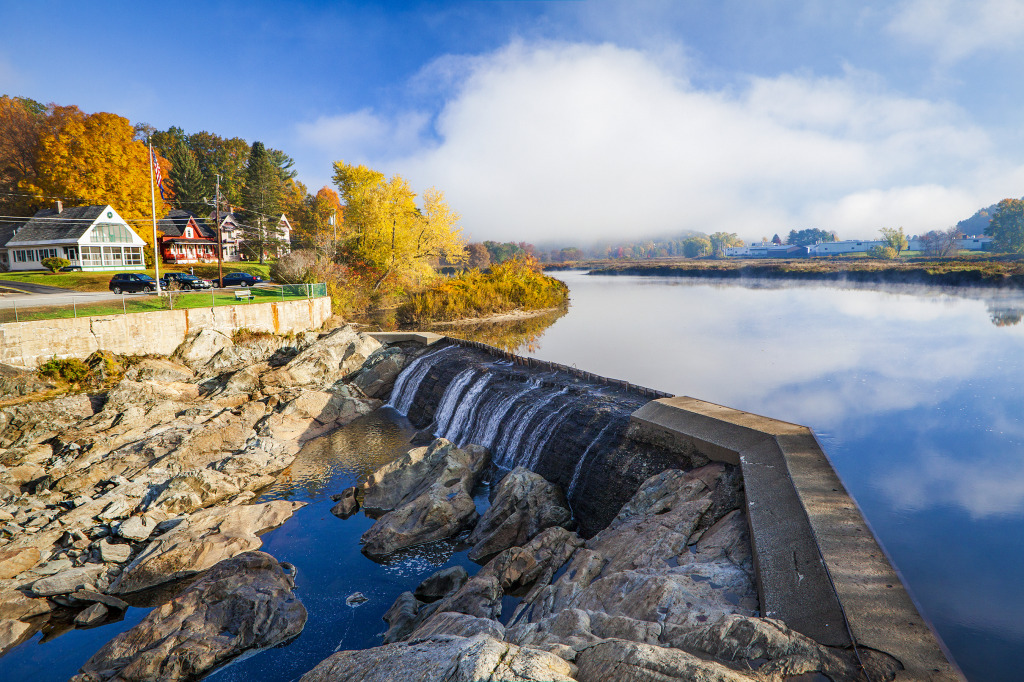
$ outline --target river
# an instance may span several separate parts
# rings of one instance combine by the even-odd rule
[[[654,388],[811,426],[922,610],[971,681],[1019,680],[1024,638],[1024,591],[1019,580],[1024,551],[1024,325],[1020,324],[1024,296],[974,290],[959,292],[920,289],[846,289],[824,285],[721,283],[668,277],[598,276],[572,271],[554,273],[570,285],[571,309],[521,353]]]

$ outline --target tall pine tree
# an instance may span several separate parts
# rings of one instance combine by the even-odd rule
[[[251,147],[245,174],[245,180],[242,195],[244,205],[243,216],[244,225],[243,229],[244,247],[247,257],[251,259],[258,258],[262,264],[268,254],[276,256],[283,245],[283,237],[278,231],[278,221],[281,215],[279,203],[282,183],[280,170],[268,153],[262,142],[256,141]]]
[[[177,208],[190,211],[198,215],[203,216],[207,210],[204,199],[213,194],[212,188],[207,188],[195,154],[187,145],[185,140],[178,138],[172,144],[168,153],[168,159],[172,165],[169,175],[171,187],[174,193],[172,203]]]

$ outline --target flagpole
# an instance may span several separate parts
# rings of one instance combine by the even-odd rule
[[[151,138],[147,134],[147,140],[149,147],[151,186],[152,230],[153,228],[153,251],[155,270],[156,287],[158,296],[162,294],[159,273],[159,251],[157,239],[157,233],[155,209],[155,197],[154,164],[155,160],[152,149]]]

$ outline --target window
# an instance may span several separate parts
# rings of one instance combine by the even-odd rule
[[[132,240],[131,234],[127,227],[121,224],[115,223],[98,223],[94,225],[90,234],[90,242],[97,243],[130,243]]]
[[[124,252],[125,266],[140,266],[143,264],[142,249],[141,247],[125,247]]]
[[[83,266],[91,265],[92,266],[98,266],[102,264],[102,248],[97,246],[83,246],[81,249],[81,261]]]
[[[22,250],[18,250],[14,252],[14,258],[15,262],[26,262],[27,260],[26,255],[26,251]]]

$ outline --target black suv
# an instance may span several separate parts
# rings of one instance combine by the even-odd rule
[[[164,288],[169,288],[170,284],[175,283],[180,289],[200,289],[212,287],[212,282],[187,273],[171,272],[161,278],[161,283]]]
[[[146,274],[124,273],[118,273],[113,276],[109,283],[109,290],[115,294],[120,294],[126,292],[156,291],[157,283],[153,278]]]

